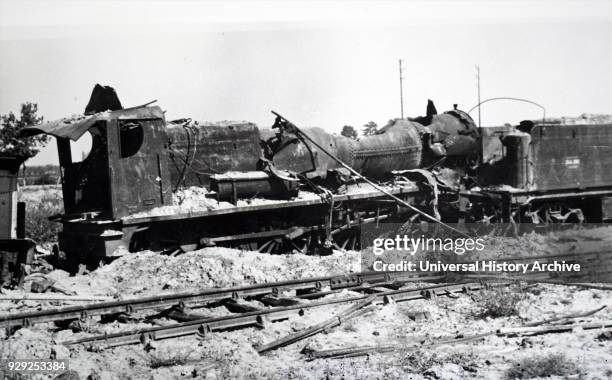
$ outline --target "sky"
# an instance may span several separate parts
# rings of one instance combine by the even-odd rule
[[[331,132],[339,132],[344,124],[360,128],[370,120],[380,124],[400,115],[399,59],[403,59],[405,116],[424,115],[427,99],[433,99],[439,112],[451,109],[454,102],[467,111],[478,103],[475,66],[480,66],[481,99],[503,96],[525,98],[545,106],[547,116],[573,116],[585,113],[612,113],[612,1],[392,1],[388,2],[352,1],[303,2],[179,1],[0,1],[0,114],[18,111],[22,102],[29,101],[39,104],[39,114],[50,120],[83,112],[95,83],[114,86],[124,107],[139,105],[156,99],[169,120],[186,117],[201,121],[248,120],[268,128],[273,122],[272,109],[301,126],[320,126]],[[527,103],[500,101],[482,105],[482,125],[499,125],[542,116],[542,110]],[[27,164],[57,164],[56,143],[50,144]],[[74,145],[77,151],[87,149],[87,140]]]

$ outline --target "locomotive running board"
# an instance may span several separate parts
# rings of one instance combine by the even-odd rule
[[[318,196],[317,198],[300,200],[280,201],[262,205],[239,206],[210,210],[173,214],[142,217],[127,217],[121,218],[122,226],[127,226],[136,225],[154,222],[191,219],[239,213],[245,213],[272,209],[276,210],[284,208],[303,207],[317,205],[323,205],[326,201]],[[384,194],[379,191],[371,191],[373,192],[353,193],[333,196],[334,202],[351,201],[366,199],[371,200],[377,198],[387,198]],[[389,191],[395,195],[410,195],[423,191],[415,184],[411,186],[398,187]]]

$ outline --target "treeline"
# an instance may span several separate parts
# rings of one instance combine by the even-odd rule
[[[361,129],[361,136],[368,136],[378,134],[379,129],[378,125],[374,121],[370,121],[364,125]],[[356,128],[350,125],[344,125],[341,130],[340,135],[347,137],[354,139],[358,139],[359,133]],[[386,125],[392,125],[397,119],[390,119]]]
[[[59,184],[61,176],[59,165],[44,165],[42,166],[30,166],[22,167],[19,173],[19,185],[46,185]]]

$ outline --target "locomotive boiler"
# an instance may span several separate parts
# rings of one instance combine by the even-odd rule
[[[247,197],[256,194],[266,197],[286,197],[294,194],[289,183],[303,178],[332,187],[335,179],[344,175],[342,167],[332,155],[366,177],[381,180],[391,178],[393,172],[427,167],[442,160],[457,161],[452,165],[457,169],[463,169],[464,163],[478,156],[478,130],[473,121],[467,114],[457,109],[440,115],[434,113],[418,120],[393,120],[375,134],[357,140],[329,133],[320,128],[306,128],[302,130],[316,145],[306,139],[278,118],[272,127],[276,134],[260,130],[252,123],[214,123],[199,124],[186,120],[178,120],[167,124],[171,179],[175,186],[213,186],[219,198],[225,199]],[[242,184],[238,192],[231,197],[219,188],[219,183],[230,181]],[[263,171],[270,173],[269,182],[277,186],[262,186],[261,179],[267,177],[262,173],[245,175],[245,172]],[[324,151],[315,145],[326,147]],[[249,179],[253,186],[249,191]]]

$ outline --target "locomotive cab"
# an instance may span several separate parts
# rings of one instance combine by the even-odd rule
[[[44,132],[57,138],[58,153],[62,176],[62,187],[64,203],[65,219],[79,217],[87,219],[117,219],[127,215],[170,203],[170,180],[168,174],[167,154],[164,145],[167,138],[163,113],[159,107],[141,107],[132,109],[98,113],[93,115],[60,120],[25,129],[25,134],[32,135]],[[70,139],[77,141],[86,133],[90,133],[92,140],[92,148],[87,157],[80,162],[74,161],[70,150]]]
[[[24,136],[45,133],[56,137],[61,171],[64,212],[58,219],[63,225],[63,230],[59,234],[59,250],[68,253],[67,269],[74,271],[76,263],[83,262],[95,265],[107,255],[112,254],[122,245],[125,249],[131,233],[121,228],[121,218],[134,213],[140,212],[171,203],[171,191],[167,152],[164,145],[168,141],[163,111],[158,107],[139,107],[130,109],[100,112],[94,114],[63,119],[23,129]],[[92,140],[91,152],[80,163],[73,160],[69,140],[78,141],[85,133],[90,133]]]

